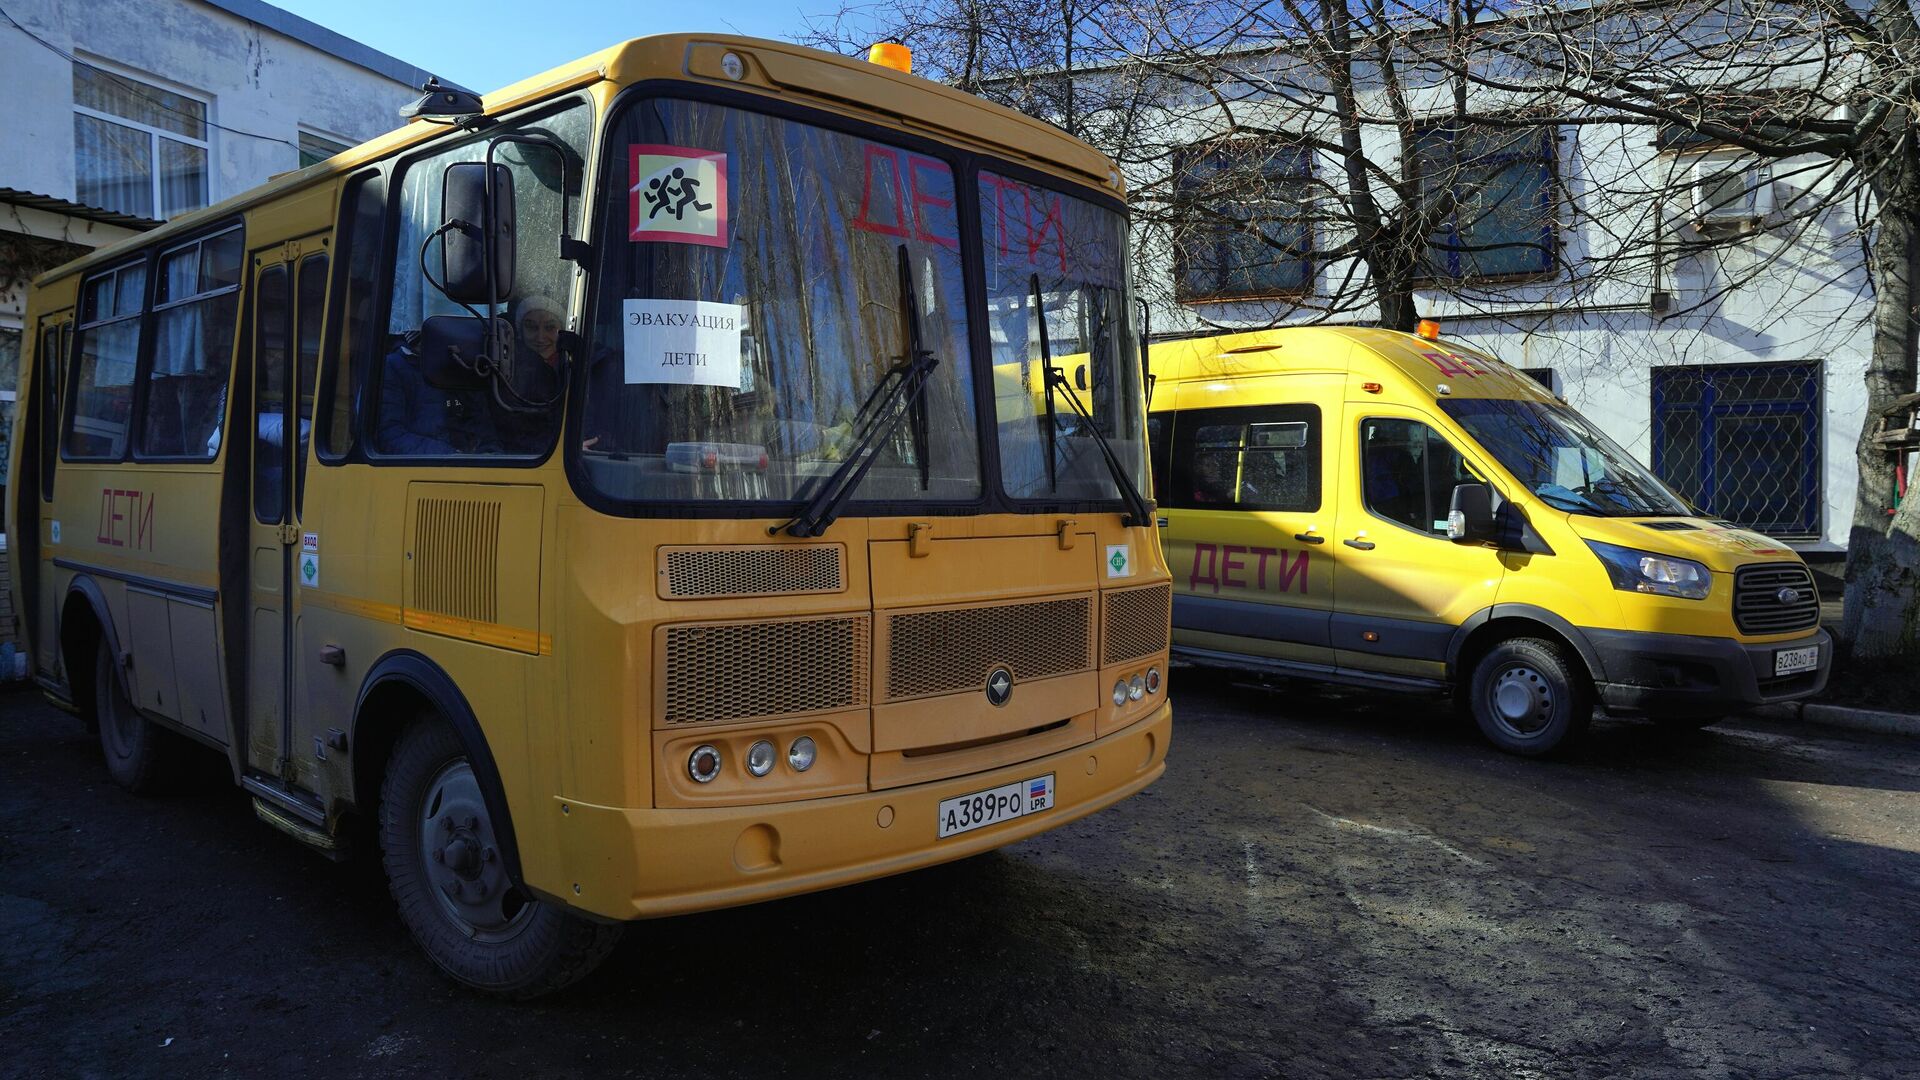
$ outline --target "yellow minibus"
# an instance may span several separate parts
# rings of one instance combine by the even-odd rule
[[[1392,689],[1450,693],[1497,747],[1524,755],[1545,755],[1582,734],[1597,704],[1614,713],[1699,724],[1749,705],[1805,697],[1823,688],[1833,656],[1813,578],[1798,554],[1770,538],[1699,513],[1593,424],[1526,375],[1477,350],[1445,340],[1430,322],[1416,335],[1361,328],[1290,328],[1192,339],[1153,347],[1152,456],[1163,538],[1174,582],[1174,656],[1195,662]]]
[[[1171,729],[1165,681],[1171,589],[1148,502],[1142,355],[1130,313],[1124,191],[1110,161],[1056,129],[885,65],[733,36],[671,35],[630,41],[484,97],[431,84],[400,130],[42,276],[33,287],[7,520],[20,626],[44,693],[95,725],[113,779],[138,791],[166,785],[192,743],[221,751],[264,822],[332,855],[373,837],[403,919],[431,961],[469,987],[522,998],[564,986],[603,958],[623,921],[760,901],[922,867],[1010,843],[1119,802],[1162,774]],[[1006,366],[1040,372],[1041,397],[995,381]],[[1084,383],[1056,376],[1053,354],[1083,356]]]

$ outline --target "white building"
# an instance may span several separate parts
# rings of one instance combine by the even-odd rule
[[[1411,95],[1419,153],[1447,138],[1499,142],[1496,188],[1508,202],[1457,232],[1460,245],[1496,248],[1473,257],[1436,247],[1428,257],[1456,263],[1414,294],[1419,315],[1440,320],[1445,333],[1533,372],[1706,511],[1773,535],[1837,572],[1852,522],[1857,476],[1855,445],[1863,420],[1872,303],[1860,223],[1844,203],[1803,215],[1792,210],[1830,181],[1828,171],[1791,160],[1757,168],[1712,144],[1648,126],[1592,125],[1447,134],[1448,87],[1431,85]],[[1253,221],[1307,256],[1287,258],[1218,219],[1188,227],[1177,243],[1164,236],[1136,237],[1141,289],[1153,301],[1152,328],[1156,339],[1296,322],[1363,323],[1379,318],[1371,301],[1328,312],[1332,297],[1365,295],[1365,268],[1352,258],[1318,257],[1349,239],[1324,203],[1344,183],[1342,158],[1324,150],[1218,140],[1219,109],[1211,91],[1184,87],[1159,99],[1136,129],[1179,133],[1139,156],[1156,164],[1129,177],[1134,190],[1160,197],[1241,169],[1218,186],[1230,217]],[[1277,131],[1308,130],[1337,145],[1330,109],[1246,92],[1235,105],[1238,123]],[[1398,166],[1400,133],[1389,122],[1362,128],[1367,159],[1386,169]],[[1258,71],[1250,60],[1245,85],[1305,82]],[[1243,195],[1248,168],[1267,177],[1264,196]],[[1699,192],[1685,182],[1702,161],[1711,165]],[[1384,102],[1362,102],[1375,117],[1392,117]],[[1714,251],[1680,250],[1708,239],[1721,242]],[[1630,258],[1622,254],[1626,232],[1638,234]],[[1712,205],[1721,184],[1729,202]],[[1293,178],[1293,196],[1275,175]]]
[[[258,0],[0,0],[0,257],[0,492],[12,424],[27,282],[38,273],[177,214],[204,207],[399,126],[398,108],[417,97],[427,72]],[[0,610],[0,640],[11,635],[11,620]]]

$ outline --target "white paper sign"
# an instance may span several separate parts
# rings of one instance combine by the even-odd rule
[[[741,339],[742,305],[701,301],[654,299],[625,299],[623,303],[626,384],[710,385],[739,389],[741,384]]]

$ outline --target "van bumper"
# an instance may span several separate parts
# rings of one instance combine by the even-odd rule
[[[1833,658],[1833,640],[1824,629],[1790,640],[1749,645],[1727,638],[1582,628],[1599,659],[1602,670],[1595,686],[1608,712],[1624,715],[1691,717],[1721,715],[1750,706],[1796,699],[1819,693],[1827,682]],[[1782,678],[1773,675],[1776,652],[1810,647],[1819,647],[1818,668]]]
[[[1041,758],[943,780],[852,795],[734,807],[654,809],[605,807],[564,799],[569,880],[558,887],[538,890],[552,899],[606,919],[635,920],[746,904],[858,882],[963,858],[1039,834],[1108,807],[1147,787],[1163,773],[1171,732],[1171,706],[1163,703],[1155,712],[1106,737]],[[1052,809],[938,840],[936,811],[942,800],[1050,774],[1056,778]]]

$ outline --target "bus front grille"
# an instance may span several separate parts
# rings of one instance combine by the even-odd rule
[[[1812,628],[1820,622],[1821,608],[1818,593],[1808,568],[1799,564],[1768,564],[1741,568],[1736,572],[1733,612],[1737,628],[1744,634],[1776,634]]]
[[[736,598],[756,596],[833,593],[845,591],[845,548],[838,544],[798,545],[685,546],[660,548],[658,560],[659,595],[665,599],[691,599]]]
[[[1171,584],[1162,584],[1140,588],[1110,591],[1103,594],[1103,663],[1109,665],[1156,655],[1167,649],[1170,618]]]
[[[863,707],[869,703],[871,617],[862,614],[783,620],[670,625],[662,630],[660,716],[669,725],[771,718]]]
[[[1092,598],[1086,595],[1050,600],[885,614],[886,697],[897,700],[982,688],[995,667],[1005,666],[1019,682],[1083,671],[1092,666]]]

